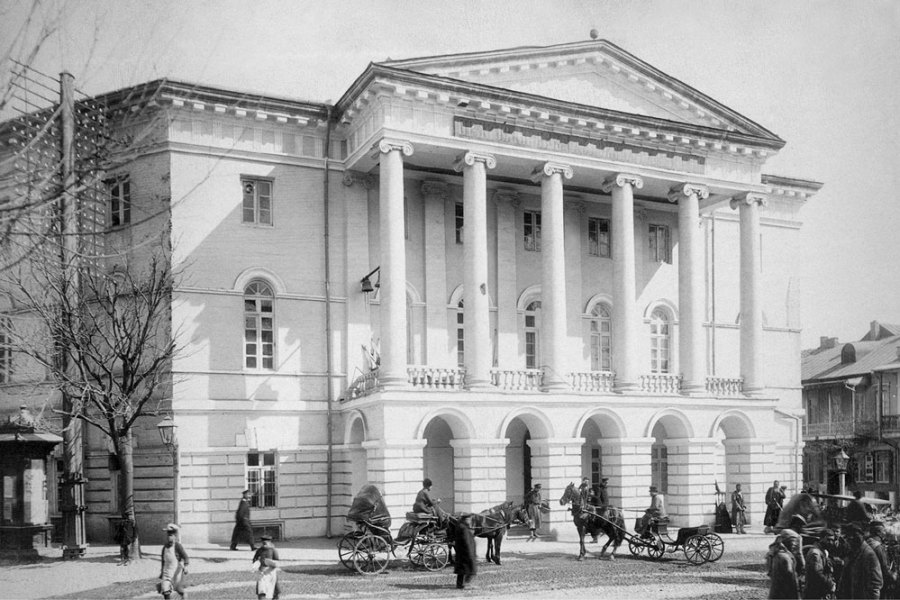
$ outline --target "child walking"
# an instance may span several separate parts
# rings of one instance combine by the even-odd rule
[[[169,600],[174,589],[182,599],[185,595],[183,578],[187,573],[187,567],[189,563],[189,558],[182,545],[177,539],[179,531],[178,525],[170,523],[165,529],[167,536],[166,544],[162,547],[160,581],[157,585],[158,590],[165,600]]]

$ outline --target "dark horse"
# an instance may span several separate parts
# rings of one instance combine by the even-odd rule
[[[503,539],[508,528],[515,522],[527,523],[527,512],[523,506],[516,506],[513,502],[509,501],[476,514],[470,514],[470,524],[473,534],[478,537],[487,539],[486,561],[501,565],[500,552]],[[452,551],[456,531],[459,521],[460,515],[451,515],[448,520],[447,530],[449,543]]]
[[[614,544],[609,559],[614,559],[615,552],[621,544],[625,536],[625,523],[621,511],[615,507],[608,507],[606,517],[600,516],[591,511],[597,509],[593,507],[582,507],[581,502],[581,497],[573,482],[569,484],[560,500],[561,505],[572,503],[571,511],[573,516],[573,520],[578,532],[580,544],[580,552],[578,560],[583,560],[586,554],[584,538],[587,532],[594,536],[601,532],[609,538],[602,548],[600,558],[604,557],[609,546]]]

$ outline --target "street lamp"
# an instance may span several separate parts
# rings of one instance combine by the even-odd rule
[[[173,518],[175,523],[179,525],[179,458],[177,434],[177,426],[174,421],[170,416],[166,416],[157,426],[162,442],[172,453],[174,486],[173,487]]]
[[[846,494],[846,477],[847,469],[850,457],[845,452],[842,447],[839,454],[835,455],[834,460],[835,467],[838,473],[839,479],[839,492],[842,496]]]

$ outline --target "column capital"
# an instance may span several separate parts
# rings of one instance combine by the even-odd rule
[[[619,173],[609,177],[602,184],[601,189],[606,193],[611,192],[614,187],[623,187],[626,185],[630,185],[635,188],[639,189],[643,187],[643,179],[637,175],[625,173]]]
[[[468,166],[472,166],[477,162],[481,162],[485,164],[486,169],[492,169],[496,167],[496,158],[491,154],[479,152],[469,151],[457,157],[452,168],[457,172],[464,170]]]
[[[763,207],[767,206],[768,202],[768,197],[764,194],[753,192],[747,192],[733,196],[730,202],[730,206],[733,210],[738,208],[741,204],[749,206],[756,203]]]
[[[534,183],[538,183],[545,177],[549,177],[555,174],[559,173],[566,179],[571,179],[574,173],[571,166],[563,163],[548,161],[542,165],[536,166],[531,175],[531,179]]]
[[[413,153],[413,146],[409,141],[386,138],[383,138],[373,145],[373,157],[378,159],[378,155],[390,153],[392,151],[399,151],[405,156],[411,156]]]
[[[374,175],[366,174],[355,171],[345,171],[342,180],[342,184],[347,187],[351,187],[355,184],[359,183],[364,189],[369,190],[375,188],[376,178]]]
[[[520,194],[514,190],[501,188],[495,191],[492,197],[495,203],[500,204],[507,203],[514,208],[518,208],[521,205]]]
[[[700,200],[705,200],[709,195],[709,191],[707,186],[701,184],[685,183],[673,186],[668,193],[668,198],[669,202],[674,203],[686,197],[695,196]]]
[[[449,186],[446,182],[434,180],[424,180],[421,185],[421,192],[424,197],[436,197],[445,202],[449,196]]]

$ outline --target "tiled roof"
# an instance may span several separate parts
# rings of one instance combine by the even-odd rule
[[[877,341],[867,341],[851,342],[847,344],[839,344],[832,348],[807,350],[802,352],[801,373],[801,378],[804,383],[814,380],[830,380],[865,375],[880,367],[898,362],[897,347],[900,342],[900,335],[893,335]],[[841,364],[842,350],[848,345],[852,345],[856,354],[856,362]]]

